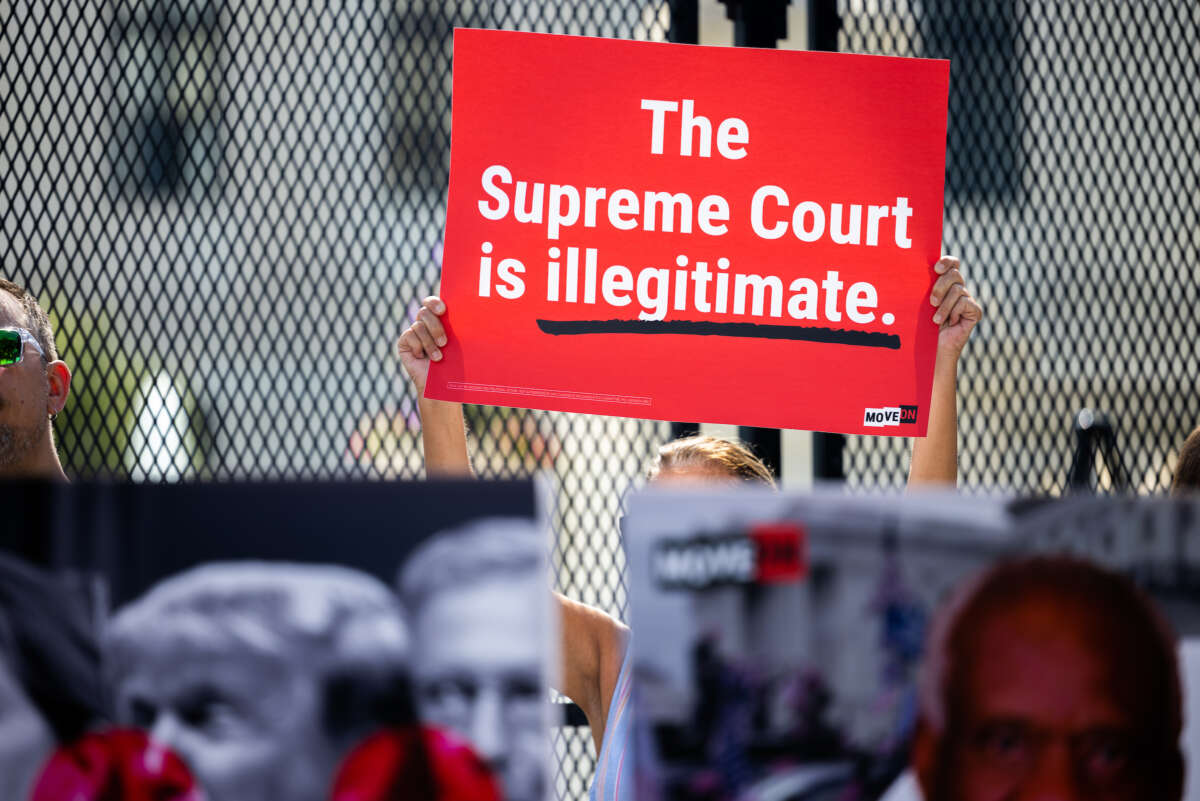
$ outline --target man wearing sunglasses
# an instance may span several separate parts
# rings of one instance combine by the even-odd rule
[[[49,320],[33,296],[21,287],[7,280],[0,279],[0,478],[31,477],[67,481],[54,444],[51,422],[66,404],[72,373],[65,363],[59,360]]]

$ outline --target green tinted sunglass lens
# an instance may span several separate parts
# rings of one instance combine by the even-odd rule
[[[23,343],[19,332],[7,330],[0,330],[0,366],[6,366],[14,364],[20,361],[23,349]]]

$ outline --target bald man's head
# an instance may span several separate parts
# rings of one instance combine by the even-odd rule
[[[961,588],[939,614],[928,641],[921,682],[921,721],[914,753],[915,767],[928,801],[1004,801],[1028,798],[1059,799],[1178,801],[1182,792],[1182,759],[1178,746],[1181,727],[1181,700],[1173,634],[1150,600],[1125,578],[1071,557],[1036,557],[998,564]]]

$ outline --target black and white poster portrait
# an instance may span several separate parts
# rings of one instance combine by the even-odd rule
[[[55,491],[39,520],[51,548],[31,547],[28,531],[7,535],[0,617],[0,755],[5,799],[107,801],[410,801],[542,801],[547,797],[550,711],[546,689],[551,625],[546,532],[539,522],[532,484],[424,483],[375,485],[319,484],[84,486]],[[30,610],[37,610],[36,637],[28,633]]]

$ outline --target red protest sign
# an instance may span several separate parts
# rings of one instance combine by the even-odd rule
[[[821,53],[701,47],[495,31],[459,30],[455,32],[452,151],[442,286],[450,345],[430,371],[426,395],[437,399],[638,417],[865,433],[925,434],[937,333],[928,299],[940,247],[949,62]]]

